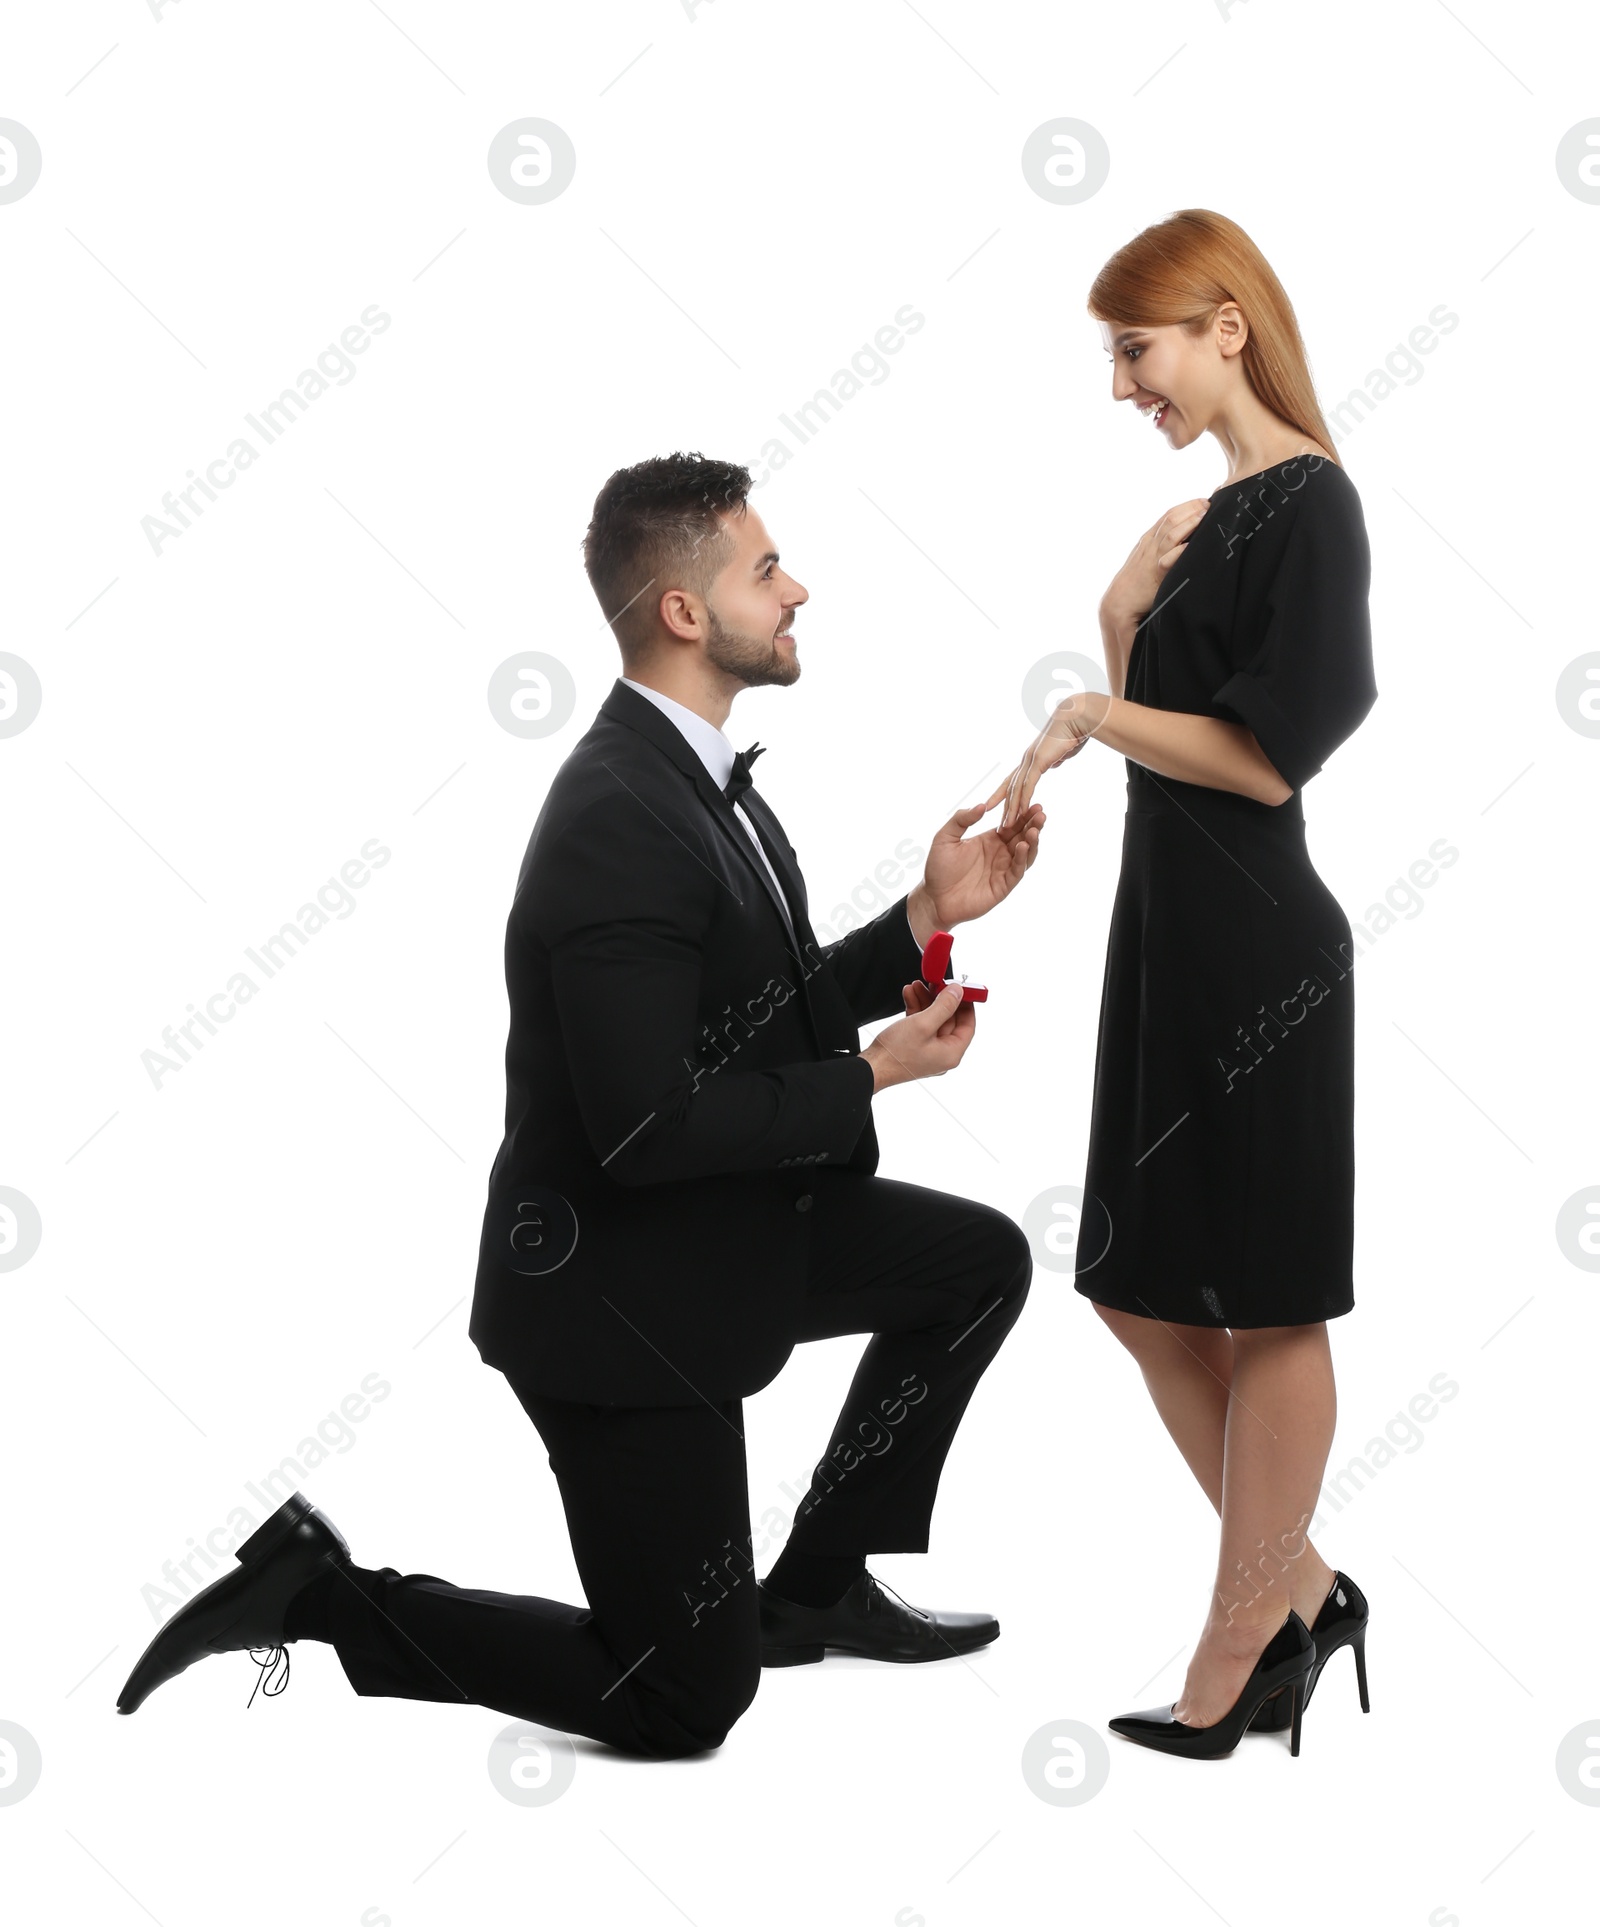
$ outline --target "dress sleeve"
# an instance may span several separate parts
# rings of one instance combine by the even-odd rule
[[[1340,478],[1329,478],[1332,485],[1302,499],[1266,597],[1259,637],[1239,637],[1235,673],[1213,694],[1212,702],[1251,729],[1265,755],[1293,790],[1299,790],[1361,723],[1376,700],[1369,611],[1370,550],[1358,494]]]

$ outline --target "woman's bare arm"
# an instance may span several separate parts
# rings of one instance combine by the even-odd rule
[[[1268,805],[1278,806],[1294,793],[1263,752],[1250,728],[1218,718],[1158,709],[1099,692],[1086,692],[1083,700],[1095,740],[1156,773],[1201,786],[1232,791]]]
[[[1125,685],[1127,669],[1137,625],[1134,619],[1113,615],[1103,603],[1098,611],[1103,654],[1111,694],[1121,698]]]

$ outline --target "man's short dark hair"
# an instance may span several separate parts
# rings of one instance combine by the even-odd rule
[[[615,471],[599,491],[583,544],[584,564],[592,587],[627,662],[638,655],[651,637],[660,594],[671,588],[687,589],[704,598],[729,557],[733,542],[718,516],[743,512],[751,484],[750,470],[742,465],[709,459],[698,453],[673,453]]]

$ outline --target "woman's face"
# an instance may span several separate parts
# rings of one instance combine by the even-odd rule
[[[1113,399],[1132,404],[1174,450],[1189,445],[1207,430],[1223,400],[1228,367],[1219,338],[1220,315],[1212,330],[1194,336],[1176,324],[1149,327],[1127,322],[1101,321],[1103,344],[1113,364]]]

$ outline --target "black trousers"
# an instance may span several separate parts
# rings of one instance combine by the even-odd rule
[[[759,1623],[740,1398],[663,1409],[572,1404],[519,1391],[558,1481],[587,1607],[458,1586],[436,1576],[356,1567],[332,1590],[327,1627],[356,1693],[472,1703],[648,1756],[676,1757],[716,1746],[753,1699],[759,1682]],[[802,1340],[871,1332],[829,1443],[797,1512],[789,1544],[817,1554],[926,1551],[939,1473],[975,1385],[1020,1313],[1031,1280],[1031,1254],[1020,1227],[994,1208],[903,1182],[819,1169],[813,1179],[812,1259]]]

